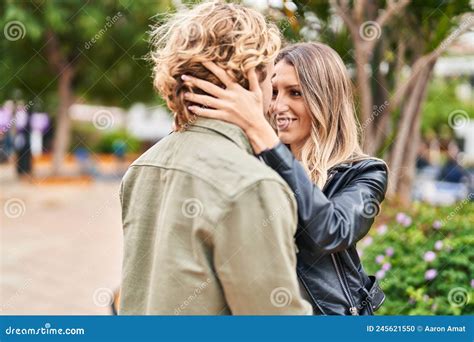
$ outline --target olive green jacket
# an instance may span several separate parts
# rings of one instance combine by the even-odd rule
[[[247,315],[312,314],[312,307],[300,295],[296,271],[296,250],[294,239],[297,223],[296,204],[291,190],[278,175],[255,157],[242,130],[236,126],[216,120],[200,118],[184,132],[171,134],[152,147],[132,164],[122,181],[121,196],[124,239],[124,253],[120,309],[119,314],[197,315],[242,314]]]

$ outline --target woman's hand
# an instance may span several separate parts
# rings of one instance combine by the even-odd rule
[[[202,64],[219,78],[226,87],[225,90],[207,81],[182,74],[182,79],[191,86],[199,88],[210,95],[205,95],[189,93],[185,93],[185,99],[202,106],[192,105],[187,108],[196,115],[225,121],[239,126],[247,135],[255,153],[259,153],[264,150],[276,146],[279,141],[278,137],[271,126],[265,118],[264,113],[262,92],[259,85],[257,73],[253,67],[249,72],[248,77],[250,91],[244,88],[236,82],[231,79],[223,69],[211,62],[206,62]]]

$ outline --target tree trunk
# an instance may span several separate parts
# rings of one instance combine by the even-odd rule
[[[389,187],[388,196],[394,196],[395,192],[403,190],[400,187],[402,183],[405,193],[401,195],[405,199],[405,203],[409,203],[409,189],[411,189],[411,179],[410,174],[414,172],[414,168],[416,159],[416,153],[418,149],[418,143],[413,135],[415,130],[419,133],[419,125],[421,104],[425,96],[428,83],[436,60],[428,63],[419,74],[415,82],[413,83],[407,103],[403,106],[400,115],[398,130],[390,156],[389,164],[391,175],[391,186]],[[401,180],[402,176],[404,179],[403,183]]]
[[[52,171],[53,175],[59,174],[70,142],[70,128],[71,124],[68,111],[73,101],[72,83],[75,71],[73,64],[74,59],[70,63],[67,57],[61,51],[61,46],[60,41],[56,33],[51,30],[46,30],[46,41],[45,45],[47,50],[48,61],[53,72],[57,74],[58,80],[58,88],[59,102],[57,114],[55,134],[53,144],[53,160]]]
[[[72,89],[71,87],[73,75],[73,70],[68,64],[62,71],[59,77],[59,87],[58,91],[59,95],[59,103],[56,122],[57,122],[53,145],[53,159],[52,172],[55,176],[60,173],[63,162],[70,144],[70,131],[71,121],[68,110],[72,103]]]
[[[421,121],[421,115],[417,114],[414,118],[414,122],[412,124],[410,134],[410,139],[407,139],[405,149],[405,155],[402,162],[401,172],[400,172],[397,186],[398,190],[397,195],[401,204],[408,206],[411,201],[412,184],[416,174],[416,162],[418,151],[418,149],[421,139],[420,125]]]
[[[372,107],[373,101],[372,97],[371,80],[370,82],[371,75],[368,74],[366,68],[369,62],[369,57],[365,48],[365,44],[360,41],[355,43],[355,51],[356,73],[357,84],[360,103],[360,122],[363,128],[362,136],[363,140],[363,149],[366,153],[371,154],[373,153],[373,148],[372,123],[369,121],[372,120]]]

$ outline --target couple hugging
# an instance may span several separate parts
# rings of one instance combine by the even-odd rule
[[[174,14],[166,23],[154,28],[152,53],[154,85],[174,115],[174,131],[142,155],[131,165],[123,179],[120,192],[124,239],[124,256],[119,314],[127,315],[372,315],[385,298],[375,278],[364,273],[355,244],[367,234],[378,211],[373,209],[384,200],[389,170],[382,160],[364,154],[361,149],[350,79],[340,56],[328,46],[320,43],[299,43],[281,48],[281,33],[258,12],[237,4],[211,2],[197,5],[187,11]]]

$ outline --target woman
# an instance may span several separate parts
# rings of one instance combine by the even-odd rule
[[[294,192],[298,205],[298,215],[299,221],[296,242],[299,249],[297,271],[300,282],[314,308],[316,314],[371,315],[383,302],[384,296],[374,277],[366,276],[356,250],[356,243],[368,233],[385,195],[387,183],[387,167],[383,161],[363,154],[358,141],[358,133],[350,81],[346,68],[338,54],[326,45],[318,43],[303,43],[290,46],[280,52],[275,62],[275,74],[272,82],[273,94],[270,118],[276,127],[276,133],[263,114],[261,90],[256,87],[256,73],[252,70],[248,75],[250,91],[235,83],[226,72],[210,62],[204,65],[225,84],[225,90],[203,80],[184,75],[183,80],[211,95],[188,93],[184,96],[190,102],[189,110],[197,115],[223,120],[238,125],[247,135],[256,155],[284,178]]]

